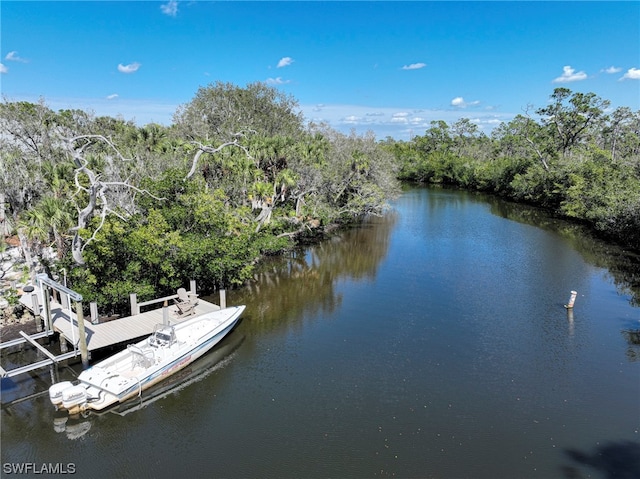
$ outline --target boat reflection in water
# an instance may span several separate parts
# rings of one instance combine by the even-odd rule
[[[234,334],[224,339],[216,348],[163,381],[143,391],[142,395],[100,411],[88,410],[75,414],[70,414],[65,410],[56,411],[53,420],[54,431],[58,433],[65,433],[69,440],[77,440],[86,434],[91,428],[91,417],[113,414],[123,416],[138,411],[170,395],[175,394],[193,384],[202,380],[215,371],[224,367],[231,361],[235,352],[246,338],[242,335]]]

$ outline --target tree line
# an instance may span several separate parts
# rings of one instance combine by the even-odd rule
[[[449,185],[501,195],[509,199],[545,207],[554,213],[587,224],[601,235],[640,252],[640,111],[633,112],[628,106],[610,110],[610,102],[590,93],[575,93],[566,88],[555,88],[547,106],[536,109],[529,108],[509,122],[500,124],[487,136],[469,119],[462,119],[450,125],[442,121],[434,121],[424,134],[406,142],[387,139],[384,147],[395,155],[399,167],[399,178],[406,181]]]
[[[547,106],[527,112],[495,128],[489,137],[467,118],[451,124],[435,120],[423,135],[407,141],[377,140],[372,133],[345,135],[324,124],[306,124],[295,99],[259,82],[242,87],[219,82],[200,88],[192,100],[176,109],[171,126],[152,124],[137,126],[132,122],[78,110],[52,111],[43,100],[37,103],[3,101],[0,105],[0,239],[15,233],[29,266],[42,265],[52,276],[66,274],[71,286],[86,298],[119,313],[127,312],[128,293],[136,292],[141,301],[167,295],[194,278],[203,292],[248,281],[259,258],[294,246],[297,242],[322,235],[328,228],[382,212],[399,190],[399,180],[450,185],[498,194],[508,198],[544,206],[561,215],[585,222],[604,235],[640,250],[640,113],[623,107],[609,112],[609,102],[591,94],[574,93],[565,88],[555,89]]]
[[[36,103],[3,101],[0,107],[0,197],[3,235],[16,234],[29,266],[42,265],[51,275],[66,275],[71,286],[88,300],[119,313],[126,312],[129,293],[135,292],[142,301],[170,294],[194,278],[203,292],[242,283],[252,277],[254,265],[261,256],[281,251],[306,238],[318,236],[331,226],[352,222],[367,214],[381,214],[398,190],[395,162],[390,152],[380,148],[373,135],[342,134],[324,124],[305,124],[295,99],[259,82],[242,87],[219,82],[199,89],[193,99],[176,110],[171,127],[151,123],[141,127],[120,118],[97,116],[81,110],[52,110],[42,101]]]

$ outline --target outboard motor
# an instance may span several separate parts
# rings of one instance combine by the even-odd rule
[[[54,406],[59,407],[63,401],[62,396],[62,392],[66,389],[72,386],[72,382],[68,381],[64,381],[52,385],[49,389],[49,394],[50,400]]]
[[[75,385],[63,390],[62,395],[62,406],[71,412],[73,410],[80,407],[87,402],[87,392],[85,387],[81,385]]]

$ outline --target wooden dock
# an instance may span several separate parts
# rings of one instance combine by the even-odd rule
[[[89,352],[113,345],[130,341],[150,335],[153,331],[156,324],[163,324],[163,307],[157,309],[102,323],[93,324],[85,319],[85,333],[87,348]],[[79,329],[75,314],[66,309],[63,310],[61,305],[53,303],[52,308],[53,330],[58,332],[71,344],[78,345],[79,339]],[[172,324],[200,315],[221,309],[218,305],[199,299],[193,315],[180,317],[175,306],[167,306],[167,319]]]
[[[47,359],[7,371],[0,366],[0,377],[10,377],[62,361],[82,354],[83,364],[88,365],[88,353],[114,345],[129,343],[151,334],[157,324],[176,324],[185,320],[224,308],[226,304],[224,289],[220,291],[220,306],[198,298],[195,293],[195,282],[192,281],[189,306],[195,304],[189,314],[181,314],[174,302],[179,295],[170,296],[141,303],[137,303],[135,294],[131,294],[131,316],[103,322],[94,321],[85,317],[79,326],[76,311],[70,309],[71,302],[68,295],[62,305],[47,294],[47,307],[42,309],[39,304],[38,295],[43,296],[39,289],[32,294],[24,294],[19,301],[38,316],[44,315],[45,331],[30,336],[21,331],[22,338],[0,343],[0,349],[17,345],[21,343],[29,343],[38,349]],[[60,333],[60,344],[63,354],[57,356],[35,341],[55,333]],[[44,277],[49,284],[71,294],[78,294]],[[140,313],[140,308],[155,305],[155,309]],[[67,353],[67,343],[71,344],[73,351]],[[81,341],[80,331],[84,331],[85,341]],[[92,303],[92,317],[95,317]],[[157,307],[161,303],[167,306]],[[78,299],[83,299],[78,295]]]

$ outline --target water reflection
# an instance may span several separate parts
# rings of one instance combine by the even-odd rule
[[[569,449],[565,450],[565,454],[572,460],[575,465],[567,466],[562,468],[564,475],[567,479],[576,479],[590,476],[584,476],[581,472],[580,467],[594,470],[601,473],[605,479],[632,479],[640,477],[640,443],[629,441],[620,441],[618,442],[610,442],[597,446],[592,452],[586,452],[574,449]]]
[[[640,329],[627,329],[622,331],[622,334],[628,344],[628,346],[626,354],[629,361],[640,361]]]
[[[482,201],[488,203],[492,214],[558,234],[562,239],[566,241],[589,263],[597,267],[606,269],[611,278],[622,294],[629,294],[631,305],[640,306],[640,254],[629,251],[598,238],[585,226],[550,216],[549,212],[535,207],[506,201],[495,197],[482,195]]]
[[[270,330],[279,328],[290,323],[297,323],[300,317],[332,313],[342,304],[342,295],[336,292],[336,283],[340,280],[373,280],[376,276],[379,265],[388,253],[390,234],[397,220],[397,215],[392,212],[382,217],[372,217],[359,227],[345,230],[310,248],[295,250],[281,256],[265,259],[259,266],[253,280],[245,287],[232,293],[233,304],[246,304],[245,317],[255,319],[259,325],[259,330]],[[212,302],[217,299],[211,296]]]

